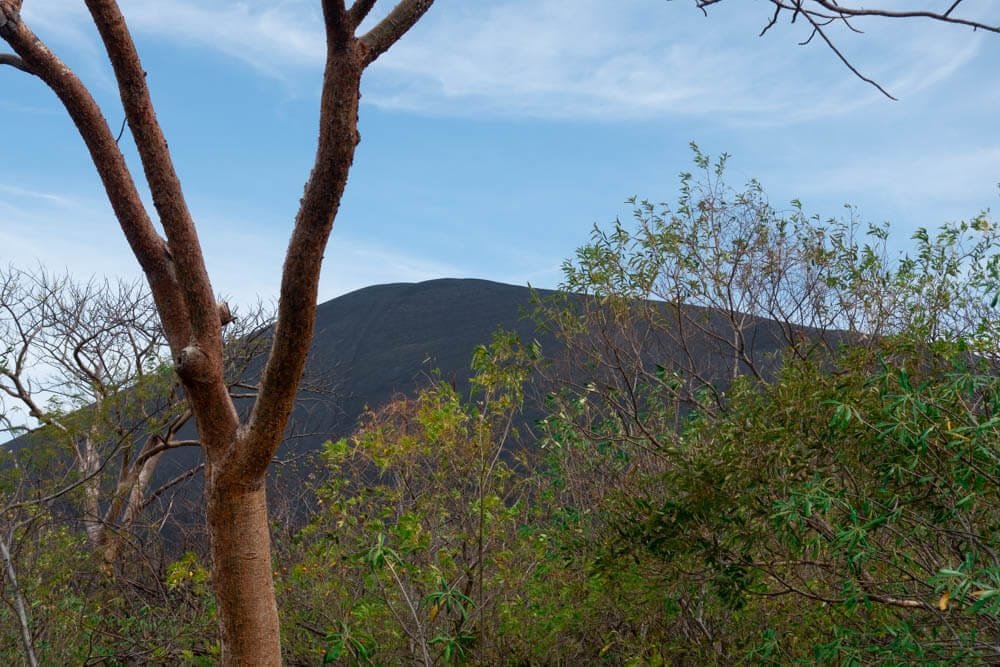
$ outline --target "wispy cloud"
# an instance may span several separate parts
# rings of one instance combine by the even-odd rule
[[[902,208],[911,202],[923,207],[933,203],[982,201],[984,194],[995,190],[1000,173],[1000,145],[988,145],[966,150],[946,150],[931,152],[926,149],[890,156],[856,158],[830,167],[813,169],[798,181],[797,186],[802,193],[842,192],[847,196],[854,194],[876,193],[880,199]],[[965,210],[962,216],[975,215],[975,210]],[[916,192],[921,194],[919,201],[912,201]]]
[[[215,1],[203,2],[148,0],[132,0],[126,9],[129,21],[138,31],[163,37],[182,44],[193,44],[217,51],[242,61],[265,73],[278,76],[283,70],[322,63],[325,52],[319,3],[297,0],[274,3],[256,3]]]
[[[0,110],[21,114],[40,115],[60,115],[65,112],[52,106],[47,106],[24,104],[7,99],[2,99],[0,102]]]
[[[266,229],[258,225],[248,228],[219,219],[202,220],[204,230],[209,230],[202,238],[206,260],[212,275],[214,289],[240,303],[249,303],[259,299],[269,300],[277,297],[287,238],[287,229]],[[385,242],[374,243],[348,234],[339,234],[336,229],[325,255],[320,284],[319,300],[323,301],[369,285],[396,282],[416,282],[437,278],[470,275],[474,273],[449,263],[421,257]]]
[[[403,250],[384,243],[375,244],[351,238],[334,239],[331,243],[321,279],[321,299],[325,299],[370,285],[397,282],[415,282],[444,277],[472,277],[476,273],[451,263],[418,257]]]
[[[877,94],[853,78],[819,40],[799,50],[793,43],[809,34],[799,27],[780,26],[764,39],[755,38],[768,13],[757,3],[723,4],[706,18],[686,3],[651,3],[640,0],[515,0],[495,1],[439,0],[425,19],[377,63],[366,84],[366,104],[428,114],[607,120],[710,114],[750,124],[794,122],[849,114],[879,99]],[[223,0],[130,0],[123,3],[129,21],[137,33],[210,50],[241,61],[267,75],[292,80],[308,69],[312,75],[325,54],[318,3],[313,0],[286,0],[276,3]],[[883,21],[862,24],[868,35],[837,31],[838,43],[866,70],[895,93],[905,97],[941,83],[975,55],[981,38],[966,31],[924,23]],[[29,15],[56,36],[79,42],[89,39],[79,2],[48,0]]]
[[[103,200],[68,196],[27,187],[10,180],[0,180],[0,263],[29,267],[41,263],[55,271],[65,270],[76,276],[140,277],[140,270],[118,228],[112,210]],[[247,223],[216,216],[201,216],[201,238],[215,289],[241,305],[276,297],[287,239],[288,228]],[[423,258],[388,243],[375,243],[335,232],[335,237],[329,246],[321,279],[321,301],[368,285],[392,282],[414,282],[448,276],[466,276],[475,273],[451,263]]]
[[[747,122],[780,124],[848,114],[881,99],[876,92],[855,79],[820,41],[801,49],[794,43],[809,35],[799,27],[780,26],[762,40],[754,34],[766,18],[759,5],[746,3],[703,17],[689,5],[659,6],[628,0],[612,3],[589,0],[526,0],[500,3],[445,3],[413,36],[395,47],[377,67],[368,98],[378,104],[410,111],[613,120],[679,115],[694,116],[710,114]],[[942,81],[975,55],[980,39],[963,31],[916,23],[887,25],[865,24],[868,34],[859,36],[842,30],[834,34],[849,55],[899,95],[910,95]]]
[[[13,199],[19,199],[40,200],[46,203],[59,206],[63,208],[73,208],[79,205],[79,202],[69,197],[59,194],[30,189],[8,184],[0,183],[0,197],[3,197],[5,195]],[[0,202],[0,206],[5,205],[13,207],[13,205],[0,198]]]
[[[400,43],[376,67],[368,95],[376,104],[413,111],[441,113],[493,114],[560,118],[625,119],[663,113],[772,112],[773,103],[756,94],[743,57],[725,48],[717,32],[692,25],[699,17],[685,7],[651,7],[635,2],[606,3],[593,0],[540,0],[532,2],[446,4],[408,39]]]
[[[133,277],[140,275],[138,266],[129,253],[127,245],[116,224],[110,206],[99,200],[92,201],[40,190],[8,182],[0,182],[0,262],[28,266],[43,263],[49,268],[56,271],[66,270],[77,276],[99,275]]]
[[[266,229],[258,225],[249,228],[220,219],[202,220],[204,229],[209,230],[202,238],[206,260],[212,275],[214,289],[240,303],[249,303],[259,299],[269,300],[277,297],[287,238],[287,229]],[[319,300],[323,301],[369,285],[396,282],[414,282],[443,277],[463,276],[471,273],[449,263],[421,257],[385,242],[374,243],[335,231],[325,256],[321,277]]]
[[[185,0],[165,2],[161,0],[123,0],[122,7],[129,25],[136,35],[163,39],[182,46],[195,46],[239,60],[268,76],[286,78],[302,67],[321,64],[325,53],[319,3],[312,0],[285,0],[281,2],[234,2],[230,0],[207,0],[200,2]],[[85,8],[78,0],[40,0],[25,6],[25,19],[42,37],[60,46],[84,53],[88,60],[99,57],[101,49]]]

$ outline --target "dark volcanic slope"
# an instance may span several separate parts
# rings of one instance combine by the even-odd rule
[[[318,305],[315,334],[306,373],[306,385],[312,382],[332,392],[329,396],[302,391],[288,431],[293,435],[282,449],[298,452],[316,449],[323,441],[349,435],[366,406],[378,407],[397,394],[412,394],[417,388],[427,385],[432,373],[440,370],[442,377],[462,389],[466,388],[473,347],[488,342],[498,326],[516,331],[529,341],[537,336],[533,322],[525,316],[530,307],[531,293],[527,288],[471,279],[441,279],[414,284],[399,283],[368,287]],[[169,479],[200,461],[202,452],[195,448],[183,448],[169,453],[161,462],[155,475],[162,480]],[[30,445],[30,436],[24,436],[6,444],[14,450]],[[197,437],[191,424],[180,433],[182,440]]]
[[[541,338],[534,324],[526,315],[530,308],[530,291],[526,288],[473,279],[441,279],[413,284],[400,283],[368,287],[319,305],[309,368],[330,375],[335,393],[333,403],[303,404],[297,412],[295,429],[318,433],[294,447],[313,445],[327,437],[343,435],[350,430],[366,405],[377,407],[397,393],[408,393],[423,385],[434,370],[440,370],[444,379],[464,388],[468,376],[472,351],[477,344],[488,343],[497,327],[517,331],[524,339]]]
[[[308,391],[302,392],[289,430],[294,436],[284,444],[284,453],[313,450],[326,440],[349,435],[366,406],[378,407],[397,394],[411,394],[419,387],[426,386],[435,369],[464,392],[467,385],[471,355],[475,345],[487,343],[498,326],[518,332],[524,340],[539,339],[545,353],[558,353],[560,345],[550,336],[542,334],[530,318],[531,294],[528,288],[475,279],[440,279],[414,284],[396,283],[365,288],[320,304],[307,375],[333,391],[331,397],[319,399]],[[731,364],[731,354],[715,339],[699,335],[692,340],[692,351],[708,376],[724,377]],[[762,320],[748,332],[752,355],[771,355],[783,346],[777,324]],[[156,476],[167,480],[201,459],[199,449],[186,448],[172,452],[161,462]],[[653,361],[669,359],[678,354],[670,340],[652,338],[643,354]],[[727,323],[720,313],[701,311],[706,330],[725,331]],[[25,438],[9,444],[15,448],[26,444]]]
[[[389,284],[365,288],[319,305],[315,333],[305,378],[331,390],[329,397],[302,390],[279,459],[296,458],[297,454],[316,450],[324,441],[350,435],[367,405],[376,409],[397,394],[410,394],[430,382],[436,370],[463,393],[467,390],[471,356],[475,346],[488,342],[499,327],[517,332],[525,341],[539,340],[546,355],[559,356],[561,345],[550,335],[540,333],[531,317],[532,295],[528,288],[472,279],[442,279],[413,284]],[[694,308],[703,331],[714,335],[696,334],[689,342],[693,358],[707,377],[723,379],[731,369],[732,353],[716,336],[728,328],[723,314]],[[162,496],[159,502],[171,507],[178,526],[200,525],[201,503],[190,502],[201,492],[200,476],[175,489],[177,496]],[[770,360],[783,346],[778,324],[761,319],[747,331],[750,356]],[[157,468],[153,487],[194,467],[201,459],[200,448],[182,448],[168,453]],[[649,363],[675,359],[681,352],[668,336],[652,336],[644,341],[643,357]],[[282,484],[299,485],[309,466],[274,466]],[[14,448],[30,446],[30,435],[7,444]],[[530,422],[538,410],[529,408],[521,418]],[[193,425],[181,437],[194,438]]]
[[[293,431],[310,433],[285,445],[296,450],[313,448],[325,439],[349,434],[366,406],[378,407],[398,393],[408,394],[428,383],[431,372],[439,369],[444,379],[452,382],[462,391],[466,389],[472,350],[479,344],[488,343],[497,327],[515,331],[525,340],[539,339],[546,354],[557,355],[561,346],[551,335],[539,331],[531,317],[531,292],[528,288],[475,279],[441,279],[413,284],[396,283],[365,288],[319,305],[309,368],[331,376],[336,397],[331,402],[302,401],[294,416]],[[713,335],[691,331],[690,349],[703,375],[724,383],[731,370],[733,352],[724,341],[731,338],[730,322],[720,313],[688,306],[689,316],[701,322],[702,331]],[[766,370],[785,343],[779,324],[761,319],[747,329],[748,354]],[[649,364],[682,356],[673,339],[660,335],[647,338],[644,353]]]

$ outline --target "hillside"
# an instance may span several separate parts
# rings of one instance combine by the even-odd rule
[[[428,384],[436,373],[462,391],[466,391],[471,354],[475,346],[488,342],[498,328],[515,331],[525,340],[539,340],[546,356],[558,356],[563,346],[551,332],[541,330],[532,318],[532,289],[484,280],[443,278],[417,283],[399,283],[370,286],[333,299],[318,306],[315,332],[303,387],[279,459],[316,450],[323,442],[350,434],[366,407],[378,408],[396,395],[407,395]],[[697,314],[705,323],[702,331],[689,336],[690,352],[705,376],[725,380],[733,356],[713,334],[724,334],[729,324],[721,314],[704,311]],[[751,342],[750,357],[767,362],[783,344],[777,323],[762,321],[750,329],[747,339]],[[200,450],[188,448],[172,451],[158,466],[157,478],[170,479],[201,460]],[[643,340],[643,356],[649,365],[682,355],[673,339],[657,334]],[[14,450],[26,444],[25,437],[9,443]],[[188,427],[181,437],[195,438],[194,428]],[[544,297],[553,293],[539,289],[538,294]],[[529,408],[526,421],[536,413]]]

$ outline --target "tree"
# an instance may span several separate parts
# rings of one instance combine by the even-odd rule
[[[567,346],[570,372],[559,366],[545,426],[567,476],[583,477],[570,500],[580,515],[593,517],[586,533],[599,570],[614,573],[637,562],[647,581],[654,581],[676,609],[666,617],[668,659],[726,663],[742,654],[749,663],[782,664],[812,659],[823,664],[900,663],[993,663],[998,657],[1000,570],[998,547],[1000,327],[995,296],[1000,285],[1000,234],[986,211],[968,222],[946,225],[936,234],[918,229],[911,252],[894,258],[886,251],[887,227],[806,217],[797,202],[788,216],[775,212],[754,180],[741,192],[723,185],[723,159],[715,164],[695,149],[701,180],[684,173],[677,205],[636,203],[635,223],[595,229],[590,242],[565,264],[566,286],[578,294],[541,309]],[[586,475],[594,459],[605,477]],[[679,633],[686,641],[668,646]]]
[[[159,234],[141,200],[137,185],[96,102],[77,75],[40,41],[20,17],[21,0],[0,0],[0,35],[16,53],[0,55],[0,62],[39,77],[59,97],[85,142],[123,232],[148,281],[179,376],[195,418],[206,459],[207,518],[213,557],[213,582],[219,605],[224,664],[277,664],[280,660],[278,618],[273,589],[264,477],[290,415],[312,334],[321,261],[360,137],[357,126],[361,74],[418,22],[434,0],[401,0],[365,34],[356,34],[378,0],[321,0],[327,49],[322,86],[316,157],[295,220],[283,270],[275,333],[256,401],[248,417],[240,418],[223,379],[221,305],[216,300],[194,224],[157,117],[138,53],[117,1],[85,0],[114,71],[126,117],[165,238]],[[823,10],[846,22],[852,15],[838,5],[818,0],[810,13],[806,3],[772,0],[778,13],[784,8],[820,23]],[[952,23],[951,10],[944,13],[880,13],[885,16],[924,16]],[[1000,28],[970,21],[965,24],[997,32]]]
[[[192,443],[177,442],[176,433],[189,419],[165,362],[162,336],[154,307],[139,283],[74,283],[69,277],[59,278],[8,268],[0,271],[0,391],[13,406],[21,406],[41,427],[32,439],[55,440],[62,455],[69,454],[83,490],[81,517],[89,542],[111,565],[117,548],[119,531],[129,531],[144,504],[146,491],[158,462],[167,449]],[[118,480],[108,499],[101,497],[110,458],[118,462]],[[15,435],[25,427],[9,424],[7,430]]]
[[[513,555],[519,541],[518,529],[528,523],[532,453],[514,445],[518,434],[514,424],[523,403],[523,388],[538,353],[538,345],[523,345],[512,333],[496,332],[492,344],[478,346],[473,354],[470,396],[463,399],[451,385],[437,378],[414,398],[398,397],[379,409],[367,411],[352,438],[327,443],[322,454],[333,475],[316,490],[322,506],[304,530],[292,540],[294,552],[283,561],[280,591],[287,618],[297,627],[285,629],[289,647],[307,645],[297,655],[314,655],[319,647],[331,662],[351,657],[359,664],[411,663],[428,665],[470,661],[487,665],[506,661],[503,632],[499,632],[503,606],[514,596],[528,566]],[[328,572],[335,567],[340,577],[330,582]]]
[[[150,490],[158,463],[168,450],[199,445],[197,439],[182,439],[178,433],[192,418],[177,379],[173,374],[155,307],[145,287],[140,282],[91,280],[80,284],[68,276],[56,278],[42,270],[34,272],[0,267],[0,408],[5,400],[39,425],[27,437],[35,448],[55,446],[54,458],[69,461],[81,487],[80,515],[89,543],[108,571],[117,561],[121,545],[130,535],[142,511],[164,493],[199,472],[200,464]],[[259,308],[230,321],[225,333],[225,379],[233,396],[247,395],[248,368],[265,351],[269,320]],[[0,419],[0,432],[15,435],[26,432],[23,423],[13,423],[9,414]]]

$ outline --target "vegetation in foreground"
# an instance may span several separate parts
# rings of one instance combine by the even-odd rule
[[[565,345],[552,356],[503,332],[473,353],[469,396],[442,381],[367,413],[353,436],[327,445],[316,462],[315,509],[304,526],[274,521],[274,566],[286,664],[994,664],[1000,660],[1000,336],[998,235],[987,215],[915,236],[910,254],[889,260],[887,228],[808,218],[795,203],[789,212],[774,211],[756,182],[737,193],[723,184],[724,158],[714,163],[696,151],[699,178],[684,174],[678,201],[669,207],[636,200],[634,222],[600,229],[565,267],[565,294],[538,304],[537,316]],[[81,513],[89,501],[78,470],[62,471],[59,457],[34,453],[2,468],[3,605],[0,609],[0,661],[21,664],[30,643],[41,664],[215,663],[218,659],[217,622],[205,547],[192,539],[183,553],[173,552],[155,536],[156,517],[131,525],[112,569],[89,541]],[[531,430],[516,427],[526,405],[545,415]],[[755,345],[766,334],[774,346]]]

